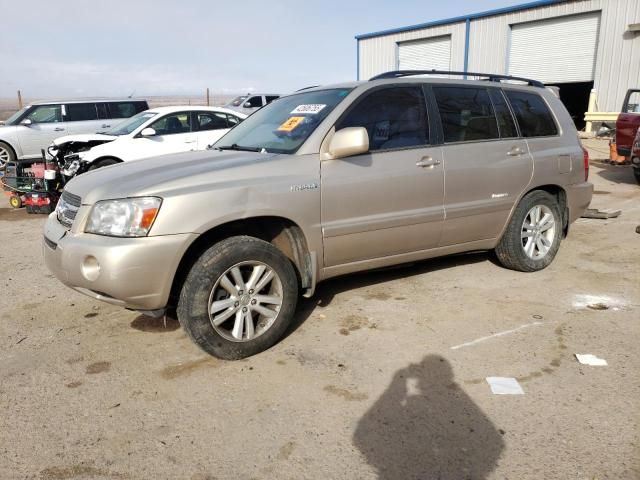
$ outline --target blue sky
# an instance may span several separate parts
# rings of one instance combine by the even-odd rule
[[[196,0],[110,0],[102,2],[91,0],[0,0],[0,17],[3,25],[0,31],[0,97],[14,97],[18,88],[28,97],[128,95],[135,91],[136,96],[155,95],[200,94],[208,87],[215,93],[235,93],[255,90],[284,93],[313,84],[323,84],[355,79],[356,45],[354,35],[491,9],[521,3],[516,0],[381,1],[365,0],[341,1],[327,0],[320,2],[286,0],[275,2],[243,0],[230,1]]]

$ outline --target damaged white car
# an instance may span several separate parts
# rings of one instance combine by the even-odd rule
[[[140,113],[106,131],[93,134],[73,135],[56,138],[48,149],[48,153],[62,166],[62,173],[69,178],[84,171],[124,162],[162,155],[198,150],[205,150],[246,117],[244,114],[223,108],[198,106],[176,106],[155,108]]]

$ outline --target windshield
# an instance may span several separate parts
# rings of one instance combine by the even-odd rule
[[[127,135],[131,133],[144,123],[156,115],[156,113],[146,111],[137,114],[131,117],[124,121],[119,123],[110,129],[100,133],[108,135],[118,136]]]
[[[236,107],[240,106],[248,97],[249,96],[238,96],[229,103],[228,105]]]
[[[16,120],[31,106],[27,106],[23,108],[16,112],[8,118],[5,122],[6,125],[13,125]]]
[[[349,93],[352,89],[330,89],[296,94],[278,99],[254,113],[233,129],[216,143],[213,148],[223,149],[258,151],[264,150],[275,153],[294,153],[329,114]]]

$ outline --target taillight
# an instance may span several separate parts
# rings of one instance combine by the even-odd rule
[[[584,147],[582,147],[583,152],[584,172],[584,178],[586,182],[588,180],[589,172],[589,155],[588,150]]]

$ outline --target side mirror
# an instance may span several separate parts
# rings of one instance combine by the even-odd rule
[[[21,121],[21,125],[28,126],[32,125],[33,121],[29,119],[25,119]]]
[[[367,130],[363,127],[348,127],[337,131],[334,135],[329,145],[329,154],[335,159],[351,156],[368,152],[369,150],[369,139]]]
[[[250,102],[246,102],[243,104],[243,108],[252,108],[252,106]]]
[[[156,136],[156,130],[150,127],[146,127],[148,128],[144,128],[140,133],[141,136],[144,137],[149,137]]]

